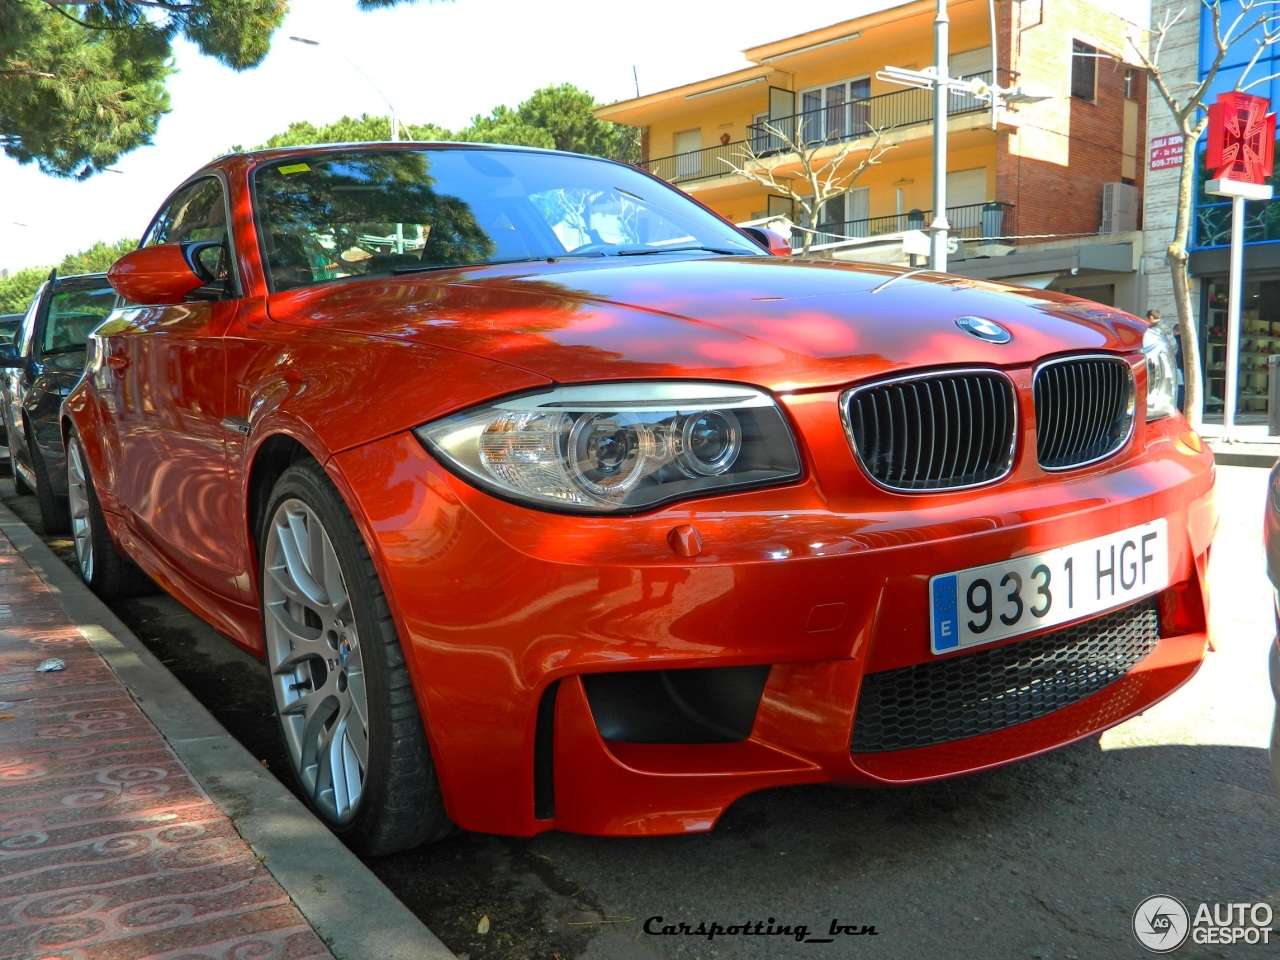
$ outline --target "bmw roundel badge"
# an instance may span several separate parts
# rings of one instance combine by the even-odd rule
[[[956,319],[955,323],[964,331],[982,340],[997,344],[1008,343],[1012,337],[1010,331],[994,321],[985,318],[974,316],[963,316]]]

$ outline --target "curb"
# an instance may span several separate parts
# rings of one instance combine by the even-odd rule
[[[202,788],[230,820],[338,960],[457,960],[456,956],[391,893],[321,822],[216,721],[114,614],[83,583],[13,512],[0,502],[0,528],[83,635],[105,661]]]

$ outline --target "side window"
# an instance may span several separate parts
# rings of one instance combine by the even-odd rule
[[[113,289],[106,283],[85,287],[76,280],[76,285],[59,291],[52,299],[44,329],[41,348],[44,353],[54,353],[85,349],[88,336],[106,317],[114,308],[117,298]]]
[[[201,260],[217,280],[227,280],[229,275],[229,250],[230,238],[222,185],[216,178],[206,178],[191,184],[174,195],[153,221],[142,240],[141,247],[170,243],[210,241],[224,244],[221,255],[211,248]]]

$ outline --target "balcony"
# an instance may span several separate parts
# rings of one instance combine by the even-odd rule
[[[968,241],[981,242],[1007,242],[997,239],[1016,235],[1014,204],[991,201],[985,203],[948,207],[949,235]],[[914,211],[910,213],[843,222],[820,223],[811,242],[811,247],[836,243],[850,239],[860,239],[899,234],[906,230],[924,230],[932,218],[932,210]],[[792,237],[793,250],[803,247],[803,237]]]
[[[907,89],[836,106],[832,106],[775,119],[769,124],[776,130],[807,148],[850,141],[869,135],[873,129],[881,132],[933,122],[933,92],[925,89]],[[742,166],[751,156],[762,157],[781,154],[785,149],[783,139],[760,124],[748,125],[749,139],[647,161],[640,166],[674,185],[735,175],[730,163]],[[990,110],[989,104],[970,94],[951,93],[947,116],[954,117]],[[992,74],[988,71],[965,78],[988,82]],[[1008,83],[1005,71],[1001,71],[1002,83]]]

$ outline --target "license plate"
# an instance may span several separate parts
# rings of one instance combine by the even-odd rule
[[[1168,585],[1167,521],[1161,519],[1139,526],[1047,552],[931,577],[930,585],[931,649],[936,655],[990,643],[1113,609],[1157,592]]]

